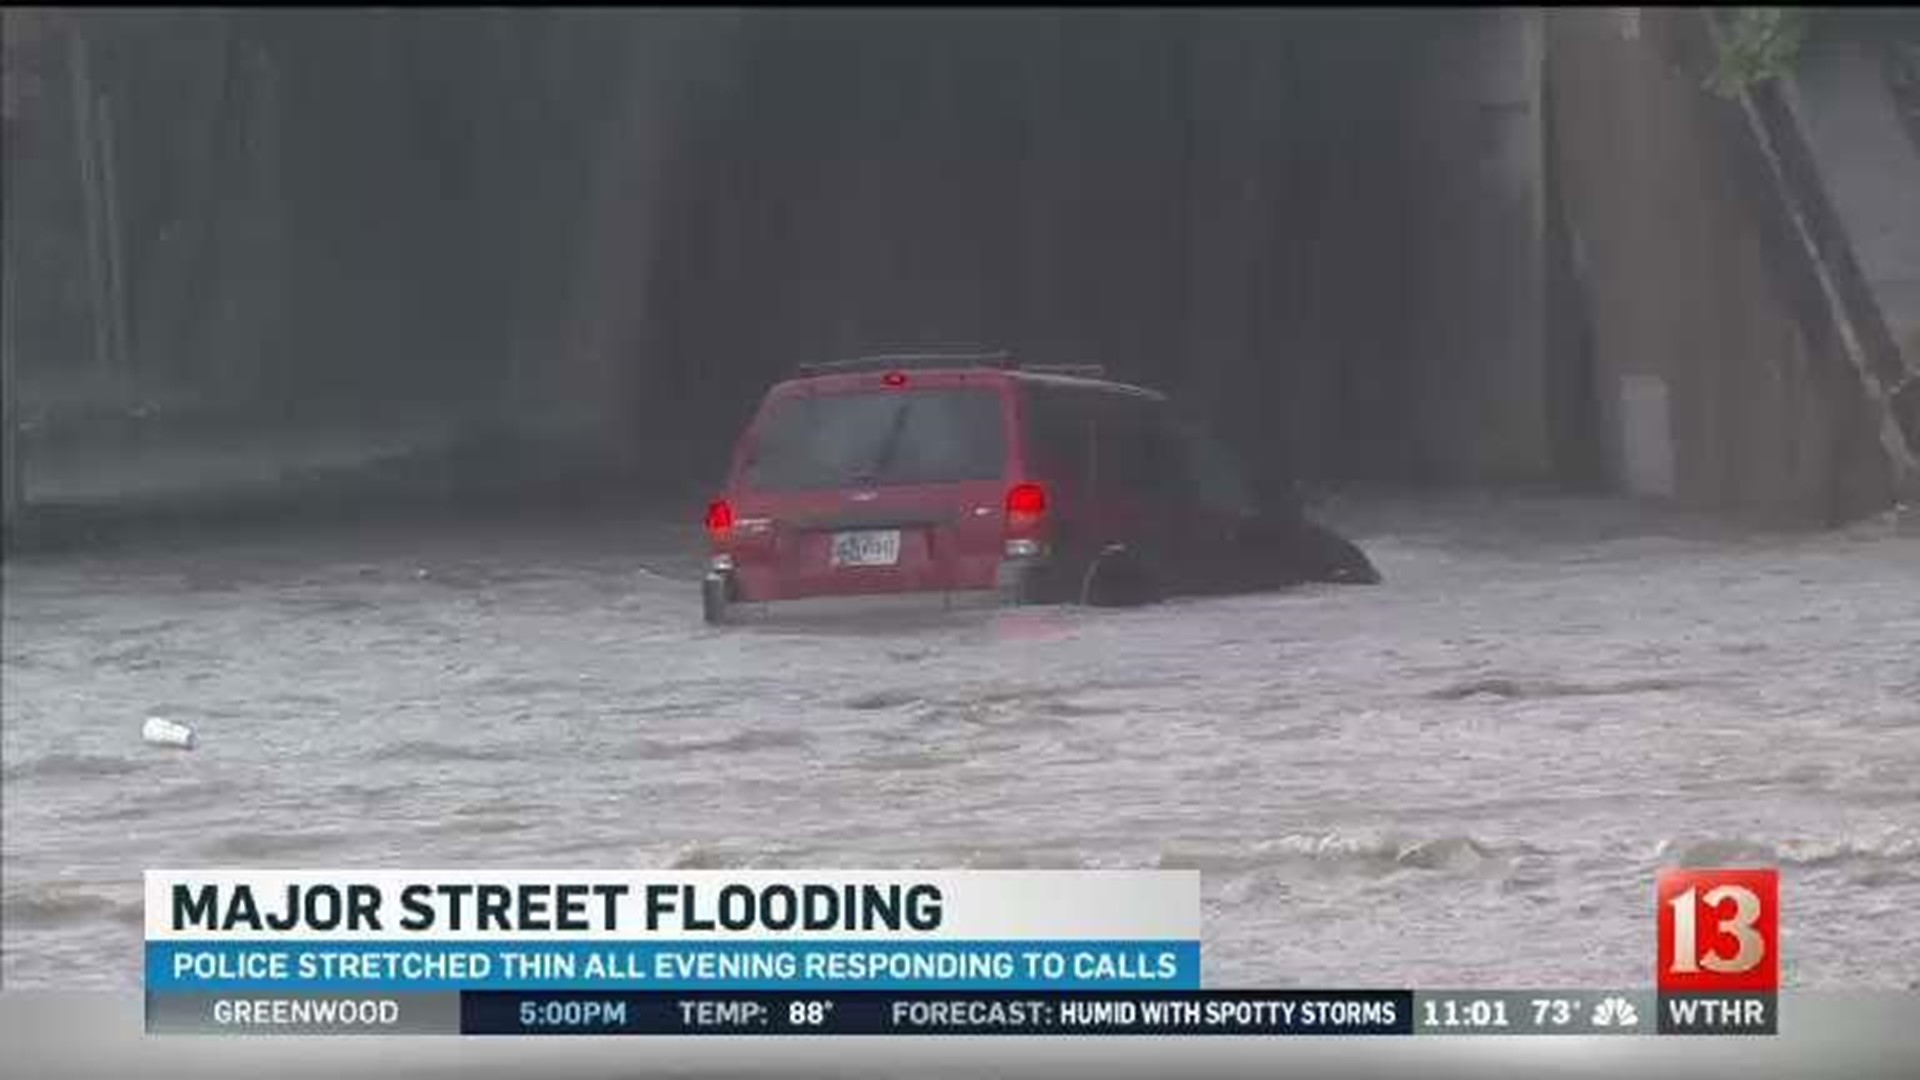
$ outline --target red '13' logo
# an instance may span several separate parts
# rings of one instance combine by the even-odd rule
[[[1769,992],[1778,989],[1778,871],[1771,869],[1685,869],[1664,872],[1657,881],[1658,917],[1657,987],[1660,991]]]

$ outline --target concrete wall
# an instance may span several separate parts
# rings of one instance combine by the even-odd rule
[[[1594,390],[1599,404],[1606,479],[1626,491],[1708,510],[1781,522],[1832,522],[1886,505],[1886,478],[1859,395],[1833,333],[1831,320],[1736,105],[1702,88],[1707,55],[1698,9],[1556,9],[1547,14],[1547,50],[1555,160],[1576,288],[1585,301],[1592,329]]]
[[[1799,151],[1800,175],[1823,262],[1847,311],[1854,343],[1849,353],[1881,428],[1881,440],[1902,476],[1908,502],[1920,497],[1920,223],[1920,127],[1910,127],[1884,67],[1889,44],[1875,35],[1892,32],[1920,51],[1920,17],[1911,16],[1904,25],[1837,26],[1808,46],[1794,73],[1777,84],[1781,138],[1790,154]]]
[[[232,212],[208,216],[203,298],[151,292],[146,307],[182,309],[177,363],[136,332],[136,364],[274,417],[298,411],[372,432],[372,405],[406,405],[462,427],[519,426],[686,478],[689,460],[714,466],[766,382],[805,359],[926,337],[992,340],[1045,360],[1090,361],[1175,391],[1253,461],[1312,482],[1506,483],[1575,478],[1700,507],[1791,520],[1832,520],[1885,504],[1871,430],[1823,301],[1737,108],[1702,91],[1698,10],[1218,11],[478,15],[432,22],[400,14],[267,20],[232,32],[240,62],[228,153],[256,159],[201,200]],[[24,370],[36,380],[72,367],[54,340]],[[69,188],[67,159],[42,147],[44,190]],[[170,276],[158,255],[135,282]]]
[[[765,383],[802,360],[926,338],[993,341],[1037,360],[1104,363],[1116,375],[1165,387],[1204,415],[1259,468],[1324,481],[1402,477],[1405,462],[1429,458],[1406,417],[1425,406],[1406,361],[1448,362],[1409,342],[1403,295],[1409,218],[1421,213],[1430,184],[1400,153],[1405,74],[1424,46],[1424,24],[1409,16],[1291,11],[1007,11],[752,15],[744,75],[700,122],[701,147],[680,163],[648,303],[658,317],[645,335],[664,375],[637,404],[683,453],[716,462]],[[1474,368],[1457,381],[1473,387],[1484,373]]]
[[[1542,80],[1543,14],[1538,8],[1491,9],[1441,24],[1424,48],[1419,68],[1407,86],[1405,132],[1412,217],[1412,276],[1405,341],[1409,369],[1418,384],[1420,443],[1437,480],[1479,482],[1542,480],[1553,474],[1547,388]]]
[[[1799,122],[1835,212],[1846,231],[1854,258],[1896,343],[1905,347],[1905,364],[1920,371],[1920,146],[1909,136],[1883,73],[1877,44],[1842,39],[1814,44],[1802,58],[1794,77],[1786,81],[1784,97]]]

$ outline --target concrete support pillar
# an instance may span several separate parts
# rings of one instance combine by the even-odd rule
[[[688,94],[701,90],[706,66],[726,63],[736,15],[719,13],[691,19],[675,12],[622,18],[608,30],[628,37],[630,56],[613,91],[615,99],[595,148],[586,202],[571,222],[575,237],[569,308],[573,333],[556,355],[526,366],[517,383],[529,433],[618,454],[640,451],[642,444],[628,426],[651,411],[639,395],[649,381],[642,373],[661,358],[647,354],[652,276],[661,270],[658,249],[666,206],[666,175],[682,145],[682,122]]]
[[[1543,13],[1536,9],[1491,9],[1462,16],[1433,41],[1425,69],[1410,82],[1411,193],[1420,201],[1411,239],[1414,284],[1406,345],[1412,377],[1421,382],[1415,423],[1436,480],[1479,482],[1537,481],[1553,475],[1547,417],[1545,330],[1544,128],[1542,102]]]

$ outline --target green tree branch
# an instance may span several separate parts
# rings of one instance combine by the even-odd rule
[[[1806,40],[1811,12],[1800,8],[1744,7],[1732,10],[1715,67],[1707,82],[1709,88],[1722,96],[1731,97],[1791,71]]]

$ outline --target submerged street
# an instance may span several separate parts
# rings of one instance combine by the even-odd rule
[[[1836,534],[1746,535],[1609,501],[1452,497],[1343,503],[1326,515],[1365,547],[1387,582],[1123,609],[940,610],[938,602],[775,612],[717,631],[699,623],[695,524],[543,519],[509,527],[383,528],[8,562],[4,586],[4,977],[9,988],[139,986],[141,870],[150,867],[1195,867],[1203,871],[1207,986],[1634,987],[1652,984],[1654,872],[1667,863],[1781,866],[1786,985],[1860,988],[1920,985],[1920,592],[1920,539],[1871,525]],[[140,724],[154,714],[196,729],[191,752],[143,745]]]

